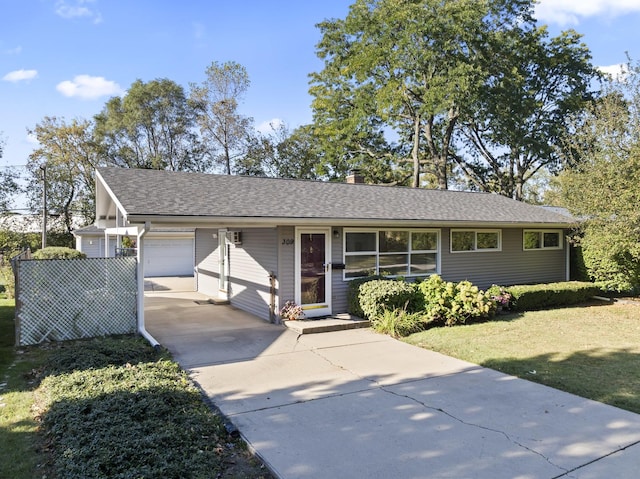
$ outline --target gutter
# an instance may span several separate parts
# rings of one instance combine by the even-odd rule
[[[137,319],[138,333],[146,339],[154,348],[158,348],[161,344],[145,329],[144,312],[144,257],[143,238],[150,229],[150,222],[145,222],[143,228],[138,230],[137,235],[137,259],[138,263],[137,274],[137,288],[138,292],[137,299]]]

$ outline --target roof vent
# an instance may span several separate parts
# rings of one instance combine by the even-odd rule
[[[352,169],[349,173],[349,174],[346,178],[346,183],[351,184],[363,184],[365,183],[364,178],[359,169]]]

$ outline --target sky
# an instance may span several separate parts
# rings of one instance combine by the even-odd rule
[[[136,0],[0,0],[0,138],[5,142],[0,168],[24,165],[36,145],[27,132],[48,115],[66,119],[89,119],[100,112],[110,97],[124,94],[136,79],[146,82],[159,78],[168,78],[188,89],[189,83],[201,83],[205,78],[205,69],[213,62],[236,61],[247,69],[252,84],[239,111],[253,118],[256,128],[266,130],[270,122],[284,122],[292,129],[311,120],[308,74],[322,70],[322,62],[317,57],[315,47],[321,37],[315,24],[330,18],[344,18],[354,0]],[[591,50],[594,64],[603,68],[624,63],[627,52],[633,60],[640,60],[640,0],[540,0],[535,10],[539,23],[548,25],[551,34],[556,35],[562,30],[573,29],[584,35],[583,40]]]

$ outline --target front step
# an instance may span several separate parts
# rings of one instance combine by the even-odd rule
[[[341,314],[332,317],[309,320],[302,320],[284,321],[285,326],[299,334],[311,334],[328,332],[355,329],[362,328],[366,328],[370,326],[370,321],[354,316],[347,314]]]

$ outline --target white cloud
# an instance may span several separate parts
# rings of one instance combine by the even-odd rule
[[[606,66],[600,66],[596,68],[606,75],[608,75],[618,81],[624,82],[629,72],[628,63],[622,63]]]
[[[581,18],[599,15],[611,18],[627,13],[634,12],[640,12],[640,0],[540,0],[535,9],[536,18],[541,21],[563,25],[572,24],[578,24]]]
[[[91,4],[95,3],[95,0],[58,0],[55,5],[55,10],[56,14],[65,19],[80,18],[85,18],[92,19],[94,23],[100,23],[102,19],[101,13],[89,7]]]
[[[16,83],[20,81],[27,81],[33,79],[37,77],[37,70],[26,70],[22,69],[7,73],[2,79],[5,81],[8,81]]]
[[[115,82],[106,80],[104,77],[95,77],[87,75],[78,75],[72,80],[67,80],[60,83],[55,88],[66,97],[78,97],[84,99],[95,99],[104,96],[111,96],[123,94],[122,88]]]
[[[277,118],[273,118],[273,119],[260,123],[256,128],[257,131],[262,134],[268,134],[272,133],[277,130],[281,127],[285,125],[285,122],[281,119]]]

